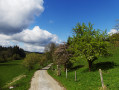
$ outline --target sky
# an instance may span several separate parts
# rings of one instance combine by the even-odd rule
[[[68,37],[73,35],[72,34],[72,29],[78,22],[80,23],[84,23],[88,24],[88,22],[90,22],[94,25],[94,29],[99,29],[103,30],[107,29],[107,33],[115,33],[118,31],[115,29],[113,29],[116,23],[119,23],[115,20],[119,19],[119,0],[0,0],[0,45],[5,46],[12,46],[17,45],[27,51],[38,52],[43,52],[45,46],[49,43],[53,42],[57,44],[59,44],[62,42],[66,42]]]

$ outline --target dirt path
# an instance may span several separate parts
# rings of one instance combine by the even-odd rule
[[[52,64],[49,64],[49,65],[41,70],[36,71],[33,77],[31,82],[31,86],[29,90],[66,90],[64,88],[59,85],[57,81],[56,81],[47,73],[47,69],[49,69]]]

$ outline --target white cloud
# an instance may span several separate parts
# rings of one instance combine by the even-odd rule
[[[28,29],[23,30],[22,32],[11,35],[0,34],[1,40],[0,38],[0,42],[3,42],[1,43],[0,44],[1,45],[3,46],[6,45],[10,46],[17,45],[24,49],[24,50],[31,51],[39,52],[43,52],[45,45],[47,45],[49,43],[53,42],[58,44],[59,42],[60,44],[60,41],[56,35],[51,33],[46,30],[43,30],[38,27],[40,26],[35,26],[32,30]]]
[[[22,42],[33,44],[43,46],[51,42],[58,43],[58,38],[55,34],[51,34],[51,33],[45,30],[40,29],[39,26],[35,26],[32,30],[27,29],[22,31],[22,32],[15,34],[12,36],[12,39],[15,40]]]
[[[107,33],[110,35],[114,34],[119,32],[115,29],[111,29],[110,32]]]
[[[0,33],[10,34],[13,33],[19,32],[23,30],[23,29],[28,27],[29,24],[33,21],[34,17],[35,16],[36,16],[40,15],[43,11],[44,10],[43,5],[43,0],[0,0]]]
[[[34,21],[35,16],[39,16],[44,10],[43,4],[44,2],[44,0],[0,0],[0,45],[5,46],[10,46],[17,45],[24,49],[25,50],[38,52],[42,52],[44,50],[44,46],[50,42],[59,43],[58,37],[54,34],[51,33],[46,30],[43,30],[38,27],[40,26],[36,26],[31,30],[26,28]],[[53,23],[52,19],[49,23]]]
[[[5,34],[0,34],[0,45],[5,46],[9,46],[10,43],[8,39],[10,39],[10,36],[4,35]]]
[[[29,44],[25,43],[23,47],[22,48],[27,51],[36,52],[43,52],[44,50],[44,46],[40,46]]]
[[[4,35],[5,34],[0,34],[0,40],[5,40],[10,39],[10,36]]]

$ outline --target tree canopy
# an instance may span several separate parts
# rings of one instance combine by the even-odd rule
[[[99,56],[103,56],[108,55],[108,51],[109,43],[110,42],[106,41],[107,36],[108,37],[106,33],[107,32],[100,32],[100,30],[97,30],[93,29],[93,26],[90,22],[87,27],[85,23],[80,24],[79,22],[75,27],[74,29],[73,27],[73,36],[69,38],[71,39],[69,40],[70,44],[69,50],[70,50],[74,52],[74,56],[76,57],[80,57],[82,59],[86,59],[88,61],[89,67],[89,71],[91,71],[91,67],[93,62],[97,59],[98,59]]]
[[[8,47],[4,47],[0,46],[0,62],[5,62],[11,60],[18,60],[22,59],[26,56],[25,51],[21,48],[17,47],[19,46],[10,47],[12,46]]]
[[[64,43],[65,44],[60,44],[56,49],[54,52],[55,63],[59,65],[63,65],[64,66],[64,70],[65,72],[66,68],[70,68],[71,66],[70,58],[72,55],[72,53],[67,50],[68,48],[68,44]]]

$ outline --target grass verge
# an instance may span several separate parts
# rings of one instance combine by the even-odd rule
[[[39,65],[36,65],[34,69],[30,71],[29,71],[24,67],[22,65],[23,60],[15,60],[8,62],[4,63],[0,63],[0,90],[9,90],[10,85],[11,86],[15,87],[11,90],[28,90],[30,86],[30,82],[32,77],[33,77],[35,71],[43,67],[39,67]]]

